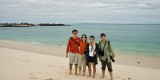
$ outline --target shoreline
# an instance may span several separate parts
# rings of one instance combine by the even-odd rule
[[[0,40],[0,48],[5,48],[17,50],[28,52],[32,52],[37,53],[48,55],[61,57],[65,57],[65,51],[66,47],[58,46],[54,45],[53,47],[53,45],[51,46],[44,44],[31,43],[18,41],[1,40]],[[160,69],[160,60],[157,56],[157,58],[155,57],[141,56],[143,55],[138,56],[129,54],[127,54],[120,52],[122,53],[116,53],[119,51],[115,51],[116,55],[115,60],[116,58],[116,60],[115,64],[119,64],[133,66],[139,67],[148,68]]]

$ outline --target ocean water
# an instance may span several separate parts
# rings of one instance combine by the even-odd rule
[[[96,42],[100,41],[100,33],[106,33],[108,41],[109,40],[110,40],[114,50],[116,50],[116,52],[120,51],[124,52],[128,52],[131,54],[153,56],[159,56],[160,58],[160,25],[156,24],[73,24],[70,26],[47,26],[27,27],[18,27],[20,28],[12,27],[0,27],[0,40],[4,40],[21,41],[35,43],[41,43],[49,45],[56,45],[65,47],[70,36],[72,36],[71,30],[76,29],[80,32],[78,34],[79,38],[82,34],[86,34],[89,38],[90,35],[94,35],[96,40]]]

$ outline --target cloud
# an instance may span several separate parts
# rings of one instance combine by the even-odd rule
[[[94,22],[94,21],[98,22],[102,22],[107,21],[118,23],[118,22],[122,22],[127,23],[131,22],[139,23],[137,22],[146,23],[159,23],[160,21],[160,1],[158,0],[0,0],[0,20],[1,22],[10,21],[20,21],[33,22],[44,21],[38,19],[44,19],[47,23],[47,18],[48,20],[48,21],[53,19],[56,22],[68,22],[89,21]]]

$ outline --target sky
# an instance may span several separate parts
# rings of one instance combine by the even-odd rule
[[[21,22],[40,23],[47,23],[45,22],[52,23],[101,23],[156,23],[160,24],[160,0],[0,0],[0,22]]]

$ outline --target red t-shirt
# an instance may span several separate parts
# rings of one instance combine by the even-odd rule
[[[79,47],[77,43],[80,43],[81,39],[78,37],[74,40],[78,42],[76,43],[71,39],[68,40],[68,46],[67,44],[66,54],[68,54],[68,52],[77,53],[79,53]],[[73,37],[73,39],[74,39],[74,38]]]

